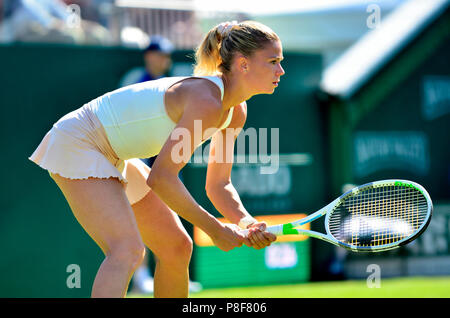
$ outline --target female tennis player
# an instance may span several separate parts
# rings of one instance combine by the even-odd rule
[[[96,275],[92,289],[92,297],[125,297],[131,276],[144,257],[145,244],[157,257],[154,279],[154,297],[188,297],[189,267],[193,242],[180,222],[179,215],[209,235],[218,248],[228,251],[243,244],[259,249],[269,245],[277,238],[265,230],[267,224],[254,220],[244,207],[230,179],[232,163],[225,160],[211,160],[220,152],[226,158],[232,157],[236,134],[228,137],[224,128],[243,128],[247,114],[246,100],[257,94],[272,94],[285,70],[279,65],[283,58],[281,40],[270,28],[254,21],[241,22],[225,22],[211,29],[197,50],[194,77],[170,77],[127,86],[97,98],[58,120],[44,138],[30,159],[48,171],[63,193],[77,220],[106,255]],[[196,148],[211,137],[211,146],[206,181],[206,191],[212,203],[232,224],[221,223],[194,200],[178,177],[180,171],[187,162],[179,159],[181,131],[184,136],[182,153],[190,157]],[[151,169],[139,159],[156,156],[157,158]],[[240,234],[240,228],[248,228],[250,232],[247,238]],[[198,136],[198,123],[201,123],[201,137]]]

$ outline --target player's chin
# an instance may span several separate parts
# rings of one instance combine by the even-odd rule
[[[273,85],[266,87],[261,89],[258,94],[273,94],[275,91],[277,86]]]
[[[275,87],[271,87],[273,88],[269,88],[263,91],[261,94],[273,94],[275,91]]]
[[[278,87],[278,82],[274,82],[270,88],[270,94],[274,93],[275,91]]]

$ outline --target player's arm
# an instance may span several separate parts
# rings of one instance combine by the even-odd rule
[[[240,220],[246,217],[250,219],[250,215],[243,205],[238,194],[231,181],[231,172],[234,158],[234,148],[235,142],[246,121],[247,113],[247,107],[245,102],[234,107],[232,119],[227,129],[221,130],[215,133],[211,139],[205,189],[208,197],[219,212],[231,222],[235,224],[239,224]]]
[[[223,114],[220,95],[216,96],[216,91],[207,84],[199,85],[199,89],[194,89],[184,98],[185,106],[183,114],[170,136],[166,141],[152,167],[147,183],[158,196],[173,210],[183,218],[205,231],[213,240],[218,247],[224,250],[229,250],[242,244],[242,236],[235,234],[238,233],[229,226],[225,226],[210,214],[195,201],[179,178],[179,173],[189,160],[195,149],[202,142],[202,137],[209,138],[204,136],[205,130],[212,127],[217,127]],[[199,132],[199,122],[203,126]]]
[[[264,232],[266,225],[264,222],[257,222],[244,207],[238,193],[232,183],[231,178],[231,172],[233,164],[234,154],[234,147],[236,140],[246,121],[247,115],[247,106],[245,102],[234,107],[233,116],[228,129],[220,130],[214,134],[211,141],[209,158],[206,181],[206,192],[210,200],[218,211],[232,223],[237,224],[244,228],[250,228],[249,241],[245,241],[246,245],[252,246],[259,249],[268,246],[272,242],[276,240],[276,236],[270,233]]]

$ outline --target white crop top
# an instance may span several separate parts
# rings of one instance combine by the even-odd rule
[[[175,83],[191,77],[168,77],[127,86],[113,91],[91,101],[88,106],[98,118],[105,130],[110,144],[120,159],[125,160],[133,158],[148,158],[158,154],[176,125],[167,114],[164,103],[164,94]],[[224,92],[223,80],[216,76],[199,76],[213,82],[220,88],[222,100]],[[231,107],[228,117],[220,129],[226,128],[231,121],[233,110]]]

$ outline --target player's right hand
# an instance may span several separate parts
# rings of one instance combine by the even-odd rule
[[[237,225],[233,224],[228,224],[222,223],[220,229],[217,234],[211,237],[215,245],[219,248],[224,251],[229,251],[236,247],[241,247],[246,239],[244,235],[240,233],[240,229]]]

